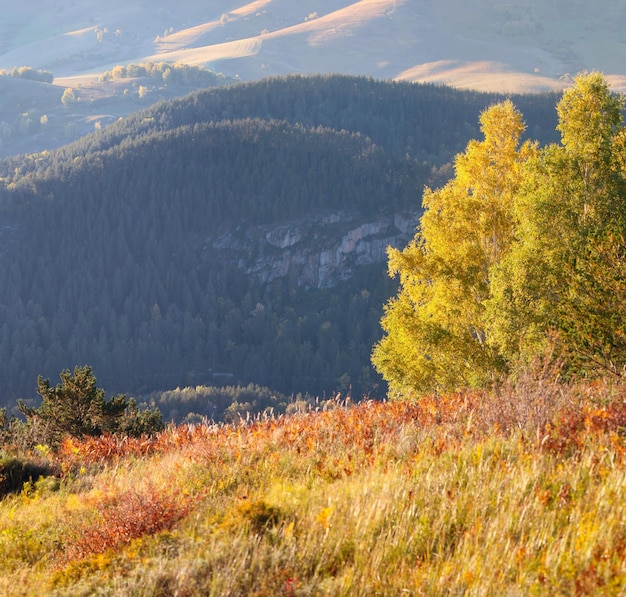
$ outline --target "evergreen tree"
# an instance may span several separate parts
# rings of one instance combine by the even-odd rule
[[[17,402],[19,409],[26,417],[29,424],[40,441],[44,443],[57,444],[66,436],[80,437],[98,435],[105,432],[130,431],[144,432],[153,431],[160,426],[160,417],[141,416],[134,401],[129,402],[125,395],[117,395],[107,402],[105,392],[96,386],[96,379],[90,366],[75,366],[73,374],[68,370],[63,370],[60,375],[61,382],[54,387],[50,387],[50,380],[39,376],[37,390],[42,398],[42,404],[37,408],[28,407],[21,401]],[[129,407],[129,417],[124,416]]]

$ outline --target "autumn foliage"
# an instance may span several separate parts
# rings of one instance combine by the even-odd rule
[[[560,397],[539,383],[534,387],[532,396],[525,395],[521,387],[502,387],[496,392],[479,390],[421,397],[419,401],[364,401],[354,405],[290,416],[268,417],[233,425],[194,424],[171,427],[158,434],[136,438],[108,434],[80,439],[67,438],[55,455],[55,464],[65,471],[74,471],[81,467],[110,464],[132,457],[147,457],[183,449],[189,458],[230,458],[235,460],[265,454],[269,449],[296,455],[304,462],[315,457],[318,471],[325,471],[338,445],[342,446],[342,474],[349,474],[356,464],[370,466],[391,450],[400,432],[412,426],[424,433],[435,432],[439,450],[453,448],[469,437],[478,441],[498,436],[505,437],[516,431],[524,431],[524,438],[532,449],[560,453],[566,450],[581,450],[586,443],[609,437],[620,443],[626,433],[626,388],[612,391],[607,403],[604,381],[567,386],[558,384]]]
[[[424,232],[404,251],[392,252],[392,265],[401,275],[401,291],[386,312],[387,336],[376,350],[375,361],[391,377],[393,401],[328,402],[288,416],[257,416],[233,423],[172,425],[150,435],[97,425],[98,432],[57,433],[52,444],[34,445],[20,455],[44,471],[38,477],[10,479],[14,493],[0,499],[0,595],[183,595],[187,596],[424,595],[622,595],[626,593],[626,531],[623,496],[626,474],[626,384],[620,375],[622,316],[615,315],[615,330],[604,325],[576,328],[575,322],[587,312],[586,322],[606,323],[614,302],[598,315],[591,315],[593,302],[612,294],[621,298],[622,282],[622,249],[615,228],[603,230],[596,217],[608,204],[619,205],[624,164],[612,159],[621,146],[614,101],[597,75],[582,78],[560,109],[587,118],[578,109],[590,97],[601,98],[608,110],[595,129],[607,143],[581,144],[584,128],[562,126],[568,150],[554,149],[542,155],[533,144],[518,145],[523,121],[510,102],[483,114],[486,142],[474,142],[457,162],[457,179],[441,191],[428,192]],[[569,218],[578,226],[565,252],[543,238],[544,251],[532,261],[522,240],[535,234],[518,209],[541,216],[557,180],[542,176],[558,163],[562,173],[584,163],[598,166],[587,187],[597,201],[583,219],[574,208],[582,195],[567,195],[574,204],[555,210],[561,223]],[[546,202],[533,203],[519,173],[532,162],[533,187]],[[497,296],[509,298],[500,320],[488,319]],[[549,286],[563,271],[573,279],[567,291]],[[604,204],[596,191],[604,186],[615,191]],[[571,179],[570,191],[581,191],[580,180]],[[105,404],[97,393],[96,410],[99,417]],[[0,462],[0,486],[9,479]],[[579,260],[573,259],[573,246],[584,249]],[[35,421],[47,412],[27,410]],[[521,349],[514,359],[508,349],[514,345]],[[590,302],[576,301],[579,290]],[[485,211],[483,199],[495,199]]]
[[[626,387],[606,381],[564,384],[554,369],[541,368],[512,385],[504,384],[495,389],[423,396],[419,401],[340,403],[288,416],[262,417],[233,424],[174,425],[150,437],[128,437],[110,434],[67,439],[44,459],[57,478],[56,486],[45,478],[25,485],[21,494],[0,500],[0,550],[4,573],[0,586],[2,594],[77,594],[76,590],[99,590],[105,594],[268,595],[419,593],[522,594],[619,594],[626,586],[626,536],[622,523],[621,493],[626,462]]]
[[[389,274],[400,279],[399,293],[388,302],[381,322],[385,335],[373,350],[373,363],[389,383],[391,393],[396,396],[490,385],[503,376],[514,375],[534,360],[554,351],[555,343],[568,375],[584,376],[622,375],[626,366],[626,320],[623,315],[626,296],[626,134],[622,115],[623,97],[612,94],[601,73],[578,76],[557,105],[561,143],[542,147],[523,139],[523,116],[509,100],[490,107],[479,117],[484,140],[472,140],[455,160],[455,176],[439,190],[426,189],[423,200],[425,211],[414,239],[402,250],[389,248]]]

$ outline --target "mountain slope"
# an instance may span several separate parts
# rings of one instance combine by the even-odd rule
[[[586,69],[598,69],[615,76],[615,85],[623,84],[623,27],[626,13],[621,4],[605,0],[590,5],[584,2],[552,3],[530,0],[517,6],[488,0],[474,0],[469,3],[456,0],[409,2],[405,0],[330,0],[294,3],[288,0],[224,1],[207,4],[188,1],[179,2],[174,11],[168,3],[149,3],[144,0],[76,3],[67,0],[51,4],[39,0],[22,9],[18,4],[5,11],[0,67],[9,68],[23,64],[52,70],[60,77],[96,74],[119,63],[149,59],[206,66],[246,80],[277,74],[334,72],[416,80],[432,80],[489,90],[512,91],[560,88],[559,78]]]
[[[382,306],[395,287],[385,275],[385,246],[406,244],[418,220],[420,189],[445,180],[449,158],[475,134],[478,112],[498,97],[449,89],[338,76],[268,80],[195,93],[183,99],[162,103],[53,152],[0,161],[0,274],[4,282],[0,290],[0,360],[3,401],[31,394],[37,374],[53,378],[61,369],[88,363],[107,389],[134,393],[198,383],[258,383],[285,392],[327,393],[352,388],[355,394],[382,391],[368,361],[371,347],[378,337]],[[528,111],[529,133],[554,130],[554,96],[517,98]]]
[[[624,452],[624,388],[592,384],[567,387],[544,374],[543,380],[529,380],[517,390],[432,396],[415,403],[367,401],[348,409],[339,407],[227,425],[176,426],[150,438],[105,437],[67,440],[57,452],[42,447],[27,459],[0,459],[1,491],[19,491],[0,500],[0,555],[3,563],[0,592],[4,597],[100,595],[160,595],[215,596],[468,594],[475,595],[622,595],[626,586],[626,548],[623,521]],[[24,483],[25,476],[50,475]]]
[[[14,4],[4,10],[0,31],[0,72],[27,65],[53,75],[53,83],[31,82],[27,87],[13,77],[0,77],[3,99],[0,103],[0,156],[37,152],[58,147],[153,103],[185,95],[191,90],[235,80],[257,80],[275,75],[337,73],[367,76],[379,79],[427,82],[500,93],[559,91],[581,70],[601,70],[616,90],[626,89],[626,74],[623,69],[625,12],[619,3],[607,0],[592,4],[530,1],[515,5],[488,0],[434,2],[430,0],[330,0],[293,3],[287,0],[222,0],[208,4],[183,0],[173,9],[169,2],[149,3],[144,0],[87,1],[79,3],[63,0],[53,3],[37,0],[24,6]],[[175,65],[218,73],[213,79],[171,76]],[[139,75],[136,64],[153,64],[156,76]],[[71,101],[61,101],[66,89],[72,89]]]

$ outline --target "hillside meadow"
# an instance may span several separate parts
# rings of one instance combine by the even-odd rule
[[[109,435],[81,440],[68,438],[55,452],[43,445],[19,458],[50,472],[0,500],[0,595],[187,595],[618,595],[626,592],[626,529],[623,494],[626,483],[626,386],[605,381],[564,384],[552,368],[539,369],[522,377],[515,386],[505,384],[494,390],[425,397],[417,401],[343,403],[284,416],[243,420],[236,424],[171,426],[155,436],[136,439]],[[7,488],[11,446],[5,446],[3,487]]]

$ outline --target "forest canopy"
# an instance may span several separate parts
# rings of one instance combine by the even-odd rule
[[[626,319],[623,308],[626,297],[626,131],[622,120],[623,98],[612,94],[600,72],[578,76],[557,105],[559,142],[540,148],[537,142],[520,142],[525,127],[522,115],[510,100],[489,107],[479,117],[484,140],[472,140],[455,161],[455,176],[439,190],[425,189],[423,203],[425,210],[416,235],[404,250],[389,249],[389,273],[400,280],[399,292],[387,304],[381,322],[385,335],[373,350],[373,364],[388,382],[391,394],[398,396],[483,386],[503,375],[514,374],[521,366],[556,350],[568,374],[591,376],[602,374],[622,375],[626,366]]]
[[[78,364],[88,363],[111,392],[138,395],[180,387],[258,384],[287,395],[299,392],[328,397],[338,392],[382,397],[387,389],[370,364],[371,347],[380,337],[381,308],[398,286],[384,275],[387,238],[398,238],[397,246],[404,246],[412,234],[404,229],[417,221],[423,185],[439,186],[449,179],[451,158],[479,133],[476,123],[481,110],[505,97],[427,85],[334,75],[278,78],[201,90],[180,99],[157,103],[59,149],[0,160],[0,377],[0,405],[13,405],[17,399],[36,400],[36,376],[51,377]],[[333,285],[316,285],[294,267],[271,279],[249,274],[261,260],[273,265],[298,253],[304,264],[319,263],[351,230],[372,223],[389,222],[366,237],[376,254],[351,250],[349,268],[341,267]],[[545,143],[555,141],[557,94],[512,97],[527,119],[527,134]],[[287,229],[294,244],[266,242]],[[293,230],[311,230],[296,244]]]

